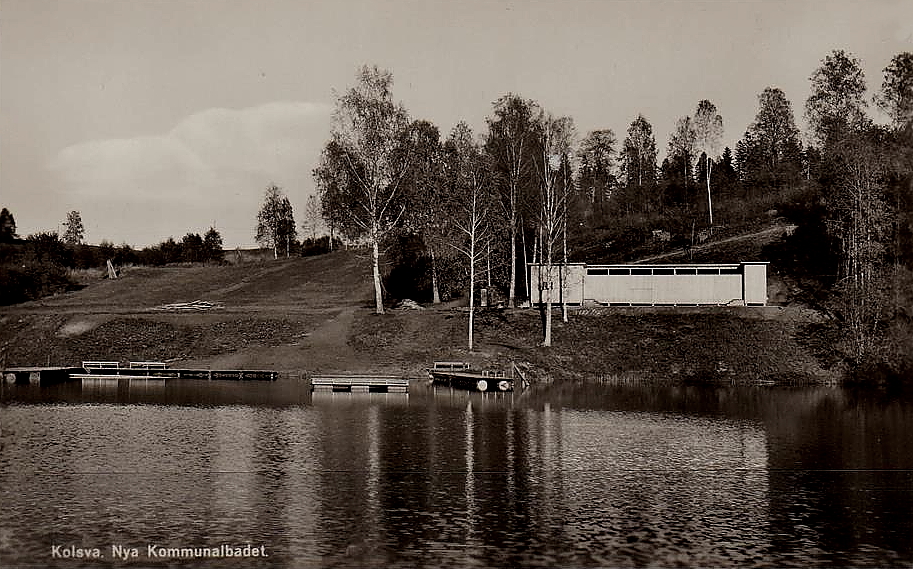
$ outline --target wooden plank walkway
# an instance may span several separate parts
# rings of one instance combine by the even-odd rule
[[[364,392],[408,392],[409,379],[396,376],[342,374],[338,375],[311,376],[311,391]]]
[[[42,385],[72,381],[81,381],[87,379],[107,380],[128,379],[153,379],[157,380],[176,379],[233,380],[276,381],[280,373],[269,370],[225,370],[169,368],[162,362],[130,362],[130,367],[120,367],[118,362],[100,361],[82,361],[82,367],[12,367],[3,369],[0,373],[0,378],[7,383]]]
[[[195,379],[218,380],[243,380],[274,381],[278,379],[278,372],[267,370],[220,370],[177,368],[168,368],[157,365],[148,365],[125,368],[117,367],[118,368],[85,366],[84,371],[89,375],[101,375],[119,377],[126,377],[147,376],[166,379]],[[142,363],[158,364],[158,362],[144,362]]]
[[[165,382],[164,381],[169,378],[161,376],[141,375],[121,375],[99,374],[93,374],[78,373],[74,374],[70,374],[70,378],[80,380],[84,383],[89,382],[107,382],[125,380],[152,380]]]

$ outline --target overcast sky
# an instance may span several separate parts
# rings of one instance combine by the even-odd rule
[[[810,75],[832,49],[844,49],[862,60],[871,95],[881,86],[882,70],[897,53],[913,50],[913,3],[908,0],[860,1],[679,1],[545,0],[509,1],[100,0],[2,0],[0,8],[0,203],[14,214],[20,235],[60,228],[69,210],[80,210],[90,244],[105,240],[142,247],[216,226],[228,247],[253,246],[256,214],[266,186],[274,182],[288,193],[300,224],[306,197],[315,191],[311,172],[327,138],[336,95],[352,84],[358,65],[377,64],[394,72],[394,97],[402,101],[412,117],[434,121],[445,138],[457,121],[465,120],[481,134],[493,100],[510,91],[535,100],[555,115],[571,115],[581,136],[593,129],[612,128],[621,141],[630,122],[641,112],[652,123],[661,154],[677,118],[694,112],[699,99],[711,99],[724,118],[725,144],[733,146],[757,113],[757,96],[767,85],[783,88],[801,125]]]

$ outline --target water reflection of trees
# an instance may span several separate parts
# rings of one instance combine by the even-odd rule
[[[772,526],[779,528],[776,547],[783,555],[804,558],[808,550],[828,551],[833,563],[843,565],[907,562],[913,560],[909,537],[909,516],[913,509],[913,453],[913,403],[900,399],[883,399],[875,393],[861,394],[834,389],[771,393],[763,409],[770,440]],[[873,551],[895,551],[898,558],[872,558]]]
[[[328,406],[319,424],[320,488],[331,488],[320,504],[320,523],[338,527],[321,545],[325,551],[356,551],[355,561],[426,564],[430,551],[440,563],[518,565],[536,562],[557,565],[685,563],[703,565],[764,563],[773,560],[801,564],[821,560],[857,564],[865,561],[869,544],[910,558],[910,548],[904,541],[910,504],[910,405],[852,400],[836,389],[781,389],[664,385],[583,386],[492,398],[468,393],[414,393],[402,405],[363,403],[344,410]]]

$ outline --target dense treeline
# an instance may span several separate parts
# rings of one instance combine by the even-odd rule
[[[116,246],[106,240],[97,245],[82,244],[81,221],[77,212],[68,213],[68,229],[63,239],[55,232],[41,232],[20,240],[16,235],[14,219],[5,207],[0,215],[3,220],[9,220],[0,243],[0,304],[12,304],[38,298],[79,287],[70,272],[75,269],[105,268],[109,260],[116,267],[139,265],[159,266],[171,263],[223,262],[222,236],[213,227],[203,236],[189,232],[180,242],[170,238],[157,245],[137,250],[126,244]]]
[[[698,101],[694,113],[678,119],[660,164],[652,125],[643,114],[634,118],[621,141],[609,127],[579,135],[571,118],[554,116],[536,102],[511,92],[494,102],[485,133],[474,134],[462,122],[444,139],[432,122],[412,119],[392,95],[392,74],[378,68],[362,67],[353,86],[338,99],[331,135],[315,173],[325,223],[349,240],[360,240],[371,249],[376,311],[383,312],[384,294],[436,301],[486,288],[510,307],[521,301],[561,302],[548,291],[533,291],[539,298],[527,299],[524,267],[529,263],[559,264],[567,260],[624,261],[657,239],[670,246],[689,246],[725,231],[734,232],[769,223],[772,217],[785,217],[799,227],[765,252],[778,271],[794,284],[796,297],[830,312],[836,325],[834,346],[853,369],[887,367],[896,372],[912,364],[897,346],[910,346],[911,266],[911,172],[911,108],[913,104],[913,55],[899,53],[884,70],[884,82],[873,100],[892,117],[892,125],[877,126],[868,118],[864,79],[859,61],[842,51],[833,51],[811,75],[812,93],[804,107],[812,132],[804,144],[789,97],[775,85],[758,94],[758,111],[734,149],[721,147],[724,122],[711,100]],[[386,250],[389,269],[384,283],[381,258]],[[545,345],[550,342],[550,327],[545,325]]]
[[[0,211],[0,305],[9,305],[79,288],[78,279],[74,277],[73,270],[106,269],[109,260],[117,270],[129,266],[162,266],[171,264],[220,263],[225,261],[222,237],[218,230],[211,228],[202,235],[190,231],[180,241],[171,237],[153,246],[136,249],[127,244],[116,245],[106,240],[97,245],[83,243],[84,233],[80,212],[72,211],[67,214],[66,230],[62,238],[55,232],[40,232],[21,239],[16,232],[15,217],[6,207]],[[312,236],[301,240],[283,238],[280,250],[296,256],[309,256],[323,254],[342,246],[341,239],[312,232]]]

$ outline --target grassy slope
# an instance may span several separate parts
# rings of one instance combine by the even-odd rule
[[[267,368],[293,372],[351,371],[419,374],[435,359],[471,360],[478,366],[505,367],[514,361],[538,378],[577,377],[629,372],[668,377],[737,380],[813,378],[832,379],[834,373],[821,369],[812,355],[796,340],[810,313],[793,308],[634,309],[602,308],[572,312],[571,322],[563,325],[557,317],[553,348],[540,348],[541,328],[539,312],[527,310],[481,312],[476,324],[476,351],[466,351],[466,309],[440,309],[372,314],[368,263],[350,250],[324,256],[213,267],[134,268],[115,281],[97,281],[83,290],[11,307],[0,312],[0,361],[11,365],[74,364],[84,359],[165,360],[192,366]],[[159,305],[199,299],[221,302],[225,309],[201,313],[164,313],[151,310]]]

